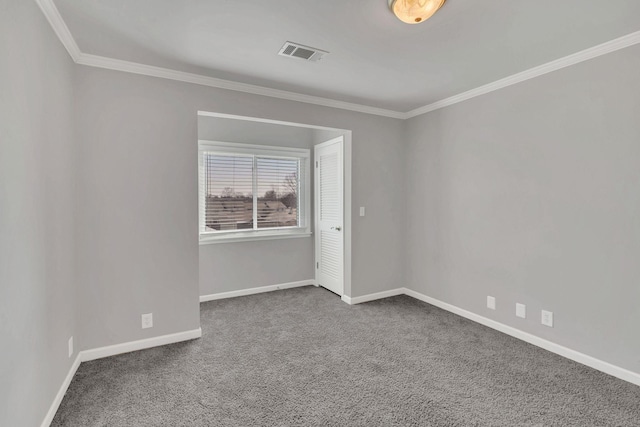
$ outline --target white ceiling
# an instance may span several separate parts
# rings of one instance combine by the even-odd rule
[[[403,24],[392,15],[385,0],[90,0],[54,0],[56,5],[82,52],[278,89],[403,112],[423,106],[608,41],[640,30],[640,0],[449,0],[435,16],[420,25]],[[286,40],[330,51],[323,60],[316,63],[278,56],[277,52]]]

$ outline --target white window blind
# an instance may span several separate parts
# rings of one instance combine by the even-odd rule
[[[257,208],[257,228],[262,228],[296,226],[301,226],[299,212],[300,208],[298,202],[301,195],[298,178],[302,175],[300,159],[293,159],[262,157],[256,157],[258,203]]]
[[[200,209],[200,238],[227,240],[231,237],[244,236],[248,238],[266,234],[272,236],[276,233],[309,233],[308,204],[309,181],[308,174],[309,150],[288,149],[240,144],[205,142],[201,141],[199,153]]]
[[[247,229],[253,228],[253,156],[225,155],[205,152],[203,156],[205,184],[204,188],[205,194],[205,231],[217,231]]]

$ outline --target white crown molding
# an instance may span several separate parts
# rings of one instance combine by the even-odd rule
[[[640,31],[632,33],[513,75],[407,112],[402,112],[363,105],[248,84],[148,65],[90,54],[82,53],[52,0],[35,0],[74,61],[79,64],[89,66],[155,77],[235,91],[328,107],[405,120],[489,93],[555,71],[640,43]]]
[[[35,0],[52,27],[59,39],[70,55],[74,62],[76,62],[80,56],[81,52],[77,44],[70,31],[52,0]]]
[[[77,63],[83,65],[126,72],[196,84],[206,86],[264,96],[299,102],[369,114],[399,119],[404,118],[404,113],[380,108],[319,97],[243,83],[159,67],[89,54],[81,53]]]
[[[288,100],[328,107],[393,118],[400,119],[404,118],[404,113],[391,110],[319,97],[243,83],[153,66],[111,58],[88,54],[81,52],[71,33],[52,0],[35,0],[40,7],[58,37],[69,53],[71,57],[77,64],[173,80],[217,88],[230,90]]]
[[[640,43],[640,31],[638,31],[567,56],[530,69],[456,95],[433,103],[410,111],[404,114],[405,119],[411,118],[467,100],[482,95],[555,71],[634,45]]]

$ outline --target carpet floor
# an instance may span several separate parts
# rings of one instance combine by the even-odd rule
[[[640,426],[640,388],[404,295],[349,307],[335,295],[321,288],[305,287],[201,304],[202,339],[82,363],[51,425],[56,426],[451,426]]]

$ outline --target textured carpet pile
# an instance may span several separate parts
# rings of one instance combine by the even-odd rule
[[[406,296],[395,297],[354,306],[343,303],[337,296],[320,288],[306,287],[201,304],[202,339],[82,363],[54,419],[53,426],[432,426],[640,426],[640,388]]]

